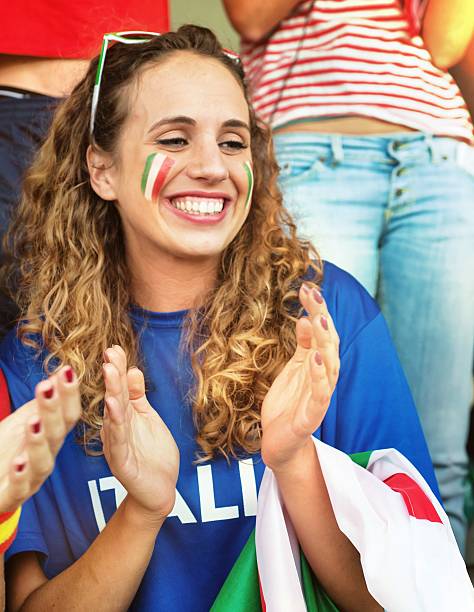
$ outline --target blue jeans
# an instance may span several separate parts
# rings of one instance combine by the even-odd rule
[[[276,155],[281,169],[280,184],[286,205],[295,218],[301,236],[311,239],[323,257],[352,273],[378,301],[387,320],[418,409],[432,457],[444,502],[461,550],[465,544],[466,520],[463,510],[465,481],[468,467],[465,448],[472,388],[472,372],[474,337],[474,149],[459,141],[417,133],[403,133],[378,136],[346,136],[296,132],[275,136]]]

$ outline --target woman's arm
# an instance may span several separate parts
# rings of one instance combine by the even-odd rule
[[[234,27],[244,40],[256,42],[265,37],[280,21],[286,17],[301,0],[260,0],[257,2],[254,0],[223,0],[224,6],[227,12],[229,19]]]
[[[14,612],[18,610],[30,611],[53,609],[73,611],[90,609],[96,612],[108,610],[127,610],[136,592],[148,565],[154,546],[156,538],[165,517],[158,519],[154,513],[148,513],[131,498],[127,496],[106,526],[83,556],[67,569],[49,581],[44,574],[36,553],[24,553],[14,556],[7,565],[7,589],[8,609]]]
[[[7,597],[10,610],[45,610],[50,608],[73,610],[115,611],[128,609],[147,567],[161,526],[174,505],[175,489],[179,466],[179,452],[170,433],[159,416],[146,400],[143,374],[137,368],[127,369],[125,352],[116,346],[105,351],[104,377],[106,386],[104,422],[101,434],[105,456],[112,472],[127,490],[127,496],[106,526],[82,557],[65,570],[49,581],[44,574],[35,553],[24,553],[13,557],[7,566]]]
[[[327,309],[319,292],[300,290],[300,299],[310,318],[297,321],[297,348],[294,356],[274,382],[265,399],[262,409],[262,456],[265,462],[274,472],[284,504],[303,550],[315,574],[328,594],[340,609],[358,612],[381,611],[381,607],[368,592],[357,551],[347,538],[339,529],[332,508],[311,434],[319,427],[324,417],[338,377],[339,360],[338,353],[338,338]]]
[[[473,36],[466,52],[461,61],[449,70],[456,81],[460,89],[472,117],[474,121],[474,36]]]
[[[435,65],[442,70],[447,70],[456,64],[460,62],[466,52],[472,37],[474,29],[474,2],[470,0],[430,0],[423,18],[421,35]]]

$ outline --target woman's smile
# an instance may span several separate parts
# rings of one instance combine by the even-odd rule
[[[228,193],[218,192],[188,191],[174,194],[162,198],[163,204],[168,208],[178,217],[192,223],[207,224],[217,224],[223,220],[231,204],[233,199]]]

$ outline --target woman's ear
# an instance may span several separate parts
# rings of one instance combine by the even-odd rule
[[[89,144],[86,155],[91,185],[96,194],[104,200],[113,201],[117,199],[115,188],[115,178],[114,165],[110,155]]]

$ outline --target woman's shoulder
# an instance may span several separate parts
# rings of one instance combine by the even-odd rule
[[[347,346],[349,346],[359,333],[380,315],[379,306],[362,285],[349,273],[326,260],[323,264],[323,280],[321,288],[330,314],[340,337],[342,354]]]
[[[18,333],[18,329],[14,328],[5,335],[0,343],[0,368],[6,380],[14,408],[31,398],[35,385],[44,378],[43,366],[44,354],[36,348],[25,343],[20,337]]]

